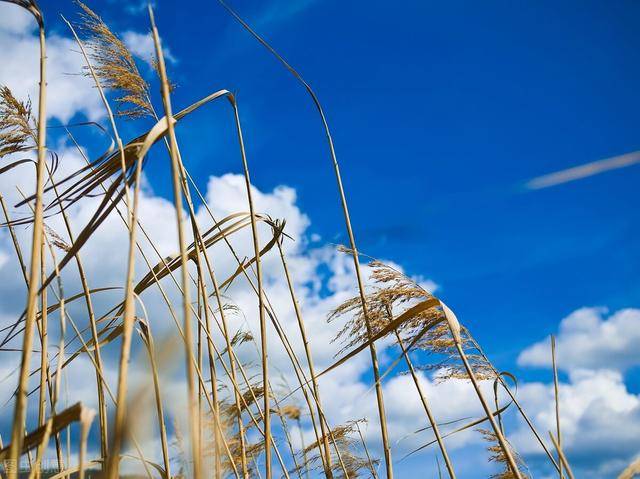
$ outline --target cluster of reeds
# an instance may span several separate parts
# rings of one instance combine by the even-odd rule
[[[527,478],[521,460],[506,439],[502,418],[507,406],[492,405],[479,383],[492,380],[496,388],[506,392],[561,477],[571,473],[561,448],[559,427],[553,439],[559,461],[535,429],[505,381],[449,307],[410,278],[377,260],[370,263],[371,278],[364,278],[330,131],[321,104],[308,83],[267,43],[229,7],[221,3],[306,89],[320,114],[337,183],[349,245],[342,251],[352,258],[358,292],[329,315],[329,322],[344,321],[335,339],[343,344],[334,363],[318,372],[315,367],[312,348],[283,245],[286,235],[285,223],[255,210],[237,100],[228,90],[219,90],[175,112],[160,39],[151,8],[149,16],[156,52],[158,99],[153,103],[150,84],[142,76],[130,51],[97,14],[81,2],[78,22],[67,22],[85,62],[85,74],[92,79],[109,118],[112,147],[96,159],[85,158],[87,165],[62,178],[56,177],[57,156],[46,148],[46,34],[42,16],[35,0],[8,0],[32,12],[40,27],[40,84],[36,122],[28,99],[17,100],[6,86],[0,92],[0,172],[35,166],[35,189],[15,207],[27,208],[29,213],[14,220],[1,197],[5,221],[28,289],[24,313],[4,329],[0,349],[21,340],[19,375],[15,394],[11,439],[0,453],[7,478],[16,478],[18,461],[26,455],[34,477],[52,439],[54,444],[59,478],[76,472],[82,478],[88,468],[101,470],[106,477],[119,477],[123,461],[135,460],[149,477],[308,477],[319,474],[329,478],[393,477],[392,447],[385,409],[383,387],[385,379],[401,361],[410,375],[425,412],[424,430],[432,431],[435,443],[452,479],[456,469],[447,449],[447,436],[488,423],[482,434],[491,442],[490,459],[502,463],[506,470],[495,477]],[[230,106],[246,188],[246,211],[216,219],[185,167],[175,125],[197,109],[224,98]],[[365,438],[360,418],[339,425],[324,413],[319,380],[364,351],[369,351],[379,422],[371,425]],[[142,174],[148,152],[155,143],[163,144],[169,159],[176,217],[171,222],[179,240],[175,253],[161,256],[139,217]],[[127,273],[120,285],[95,285],[83,266],[83,248],[108,217],[117,216],[128,234]],[[435,371],[438,381],[465,380],[474,388],[484,415],[454,430],[438,421],[421,380],[421,370]],[[150,368],[159,463],[144,456],[136,428],[139,388],[132,387],[129,370],[133,344],[140,339]],[[81,404],[59,410],[63,372],[79,357],[87,357],[93,368],[98,409],[95,444],[88,445],[93,412]],[[187,391],[187,436],[167,418],[161,371],[167,365],[166,351],[184,350],[183,382]],[[263,256],[273,254],[280,259],[298,329],[285,332],[263,285]],[[224,292],[239,279],[248,282],[256,297],[258,331],[233,330],[228,318],[237,311]],[[148,289],[155,289],[166,305],[177,334],[157,347],[142,295]],[[275,334],[290,361],[295,384],[284,389],[274,384],[267,348],[267,334]],[[97,196],[96,209],[86,225],[70,225],[69,207]],[[109,386],[102,350],[114,341],[119,344],[117,388]],[[118,123],[149,117],[155,125],[126,143],[120,137]],[[238,265],[233,274],[220,278],[212,246],[222,246]],[[105,315],[97,312],[94,299],[107,288],[122,294]],[[63,434],[79,422],[78,463],[69,462],[70,442],[65,446]],[[230,239],[245,230],[252,238],[252,257],[236,252]],[[82,291],[65,297],[61,271],[78,277]],[[59,343],[54,352],[49,347],[48,316],[59,317]],[[14,230],[24,224],[32,229],[31,251],[23,251]],[[377,349],[382,343],[397,355],[391,366],[381,372]],[[37,429],[26,431],[28,399],[38,403]],[[195,216],[197,203],[202,204],[212,226],[204,229]],[[258,353],[250,364],[238,350],[253,343]],[[61,218],[65,232],[56,232],[45,223],[45,218]],[[81,319],[72,317],[66,306],[85,303]],[[305,346],[301,355],[292,347],[292,334]],[[35,162],[14,156],[37,151]],[[34,371],[32,359],[38,342],[40,361]],[[373,457],[372,444],[376,451],[379,437],[383,460]],[[29,391],[29,377],[38,375],[38,387]],[[305,445],[304,428],[310,430],[314,440]],[[173,452],[170,428],[179,447]],[[145,268],[139,272],[136,259],[142,259]]]

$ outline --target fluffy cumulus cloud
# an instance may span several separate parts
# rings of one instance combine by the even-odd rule
[[[91,120],[97,120],[105,115],[100,98],[96,93],[92,78],[82,76],[84,60],[72,35],[65,36],[55,33],[47,36],[47,82],[48,92],[47,107],[48,117],[54,118],[64,123],[69,122],[74,115],[79,113]],[[0,18],[0,65],[0,85],[7,85],[18,99],[30,98],[37,107],[39,72],[39,42],[36,23],[31,15],[23,9],[10,3],[3,3]],[[150,65],[155,54],[151,32],[138,32],[129,29],[120,36],[136,57]],[[164,51],[167,61],[172,62],[177,61],[166,45]]]
[[[595,369],[604,367],[619,370],[624,370],[640,364],[640,352],[637,347],[640,337],[640,309],[624,309],[609,315],[606,308],[582,308],[572,313],[561,321],[557,338],[557,352],[558,364],[561,369],[570,370],[581,368]],[[542,341],[526,349],[519,355],[518,362],[524,366],[551,366],[551,361],[548,341]]]
[[[563,447],[578,477],[598,478],[616,476],[640,451],[637,439],[640,434],[640,396],[629,391],[620,373],[608,370],[577,370],[569,373],[568,382],[560,384],[559,401]],[[556,426],[553,385],[542,383],[524,383],[520,393],[521,401],[539,430],[546,435],[548,431],[556,431]],[[547,462],[542,450],[532,437],[528,429],[521,427],[513,434],[513,440],[519,451],[527,456],[533,466]],[[549,466],[544,466],[548,473],[552,472]]]
[[[559,398],[563,447],[569,458],[580,473],[579,477],[614,477],[640,452],[637,438],[640,433],[640,395],[632,391],[624,379],[629,370],[640,364],[640,357],[635,346],[639,338],[640,322],[640,310],[628,308],[610,314],[606,308],[582,308],[575,311],[561,321],[557,335],[557,356],[560,369],[566,371],[567,381],[560,383]],[[521,390],[522,401],[541,432],[556,430],[553,384],[532,382],[524,384]],[[551,368],[549,340],[543,340],[523,350],[518,359],[519,365]],[[516,443],[521,451],[529,455],[534,463],[542,462],[542,451],[522,427],[515,435]]]
[[[83,63],[82,56],[77,53],[77,44],[70,38],[53,34],[47,38],[47,52],[48,62],[47,81],[49,90],[47,106],[49,116],[66,123],[77,113],[81,113],[93,120],[100,118],[103,114],[100,98],[96,95],[90,79],[78,76],[82,69]],[[3,3],[0,18],[0,65],[0,83],[9,87],[17,98],[23,99],[30,98],[37,104],[39,75],[39,42],[36,30],[37,26],[32,16],[23,9],[13,4]]]
[[[567,377],[560,385],[563,445],[579,477],[612,477],[640,451],[640,397],[625,383],[625,373],[639,361],[637,350],[640,310],[628,309],[609,314],[604,309],[584,308],[561,321],[557,337],[559,362]],[[356,293],[352,261],[348,255],[321,245],[311,230],[311,221],[298,206],[295,189],[284,185],[269,190],[251,187],[257,211],[276,219],[286,219],[286,233],[292,237],[282,243],[318,371],[332,364],[341,345],[332,341],[342,324],[326,322],[327,313]],[[392,375],[383,382],[394,459],[403,478],[427,470],[437,475],[433,447],[401,460],[407,454],[432,440],[422,405],[410,375]],[[371,390],[370,359],[367,351],[320,379],[323,404],[334,424],[357,418],[369,419],[362,432],[374,453],[380,456],[375,392]],[[78,114],[94,120],[103,117],[99,96],[86,77],[65,74],[78,72],[82,65],[70,38],[53,35],[49,43],[50,87],[49,114],[63,122]],[[186,402],[181,349],[171,311],[164,303],[161,291],[155,286],[142,293],[137,313],[148,317],[160,354],[162,388],[168,416],[181,424]],[[37,95],[37,42],[31,19],[13,6],[4,6],[0,21],[0,82],[8,84],[20,98]],[[144,187],[140,202],[140,251],[136,257],[136,279],[140,279],[161,258],[177,252],[176,213],[172,202]],[[127,233],[122,217],[113,213],[80,251],[90,288],[122,286],[126,269]],[[473,389],[467,381],[451,380],[440,383],[431,375],[419,370],[417,379],[445,433],[461,424],[454,419],[479,417],[482,413]],[[279,253],[276,247],[263,257],[265,294],[294,353],[304,359],[304,348]],[[203,231],[215,222],[248,209],[245,181],[240,174],[228,173],[209,177],[204,195],[210,208],[197,206],[196,217]],[[0,230],[0,327],[10,325],[24,308],[25,286],[7,229]],[[150,458],[160,458],[155,438],[142,436],[153,422],[153,404],[145,351],[137,337],[134,341],[131,381],[143,447]],[[254,276],[250,282],[242,275],[224,291],[224,300],[239,307],[227,315],[231,331],[250,331],[259,338],[257,300],[253,288]],[[459,477],[476,477],[492,473],[479,434],[471,430],[445,439],[459,466]],[[552,383],[521,381],[518,396],[541,433],[555,429]],[[212,267],[220,282],[231,275],[243,259],[253,256],[250,229],[246,227],[230,236],[233,253],[224,241],[209,248]],[[268,324],[268,345],[273,384],[280,394],[297,380],[276,328]],[[68,368],[70,398],[96,406],[93,367],[88,355],[80,355]],[[507,425],[510,438],[539,476],[552,475],[537,444],[513,415]],[[14,219],[27,212],[12,207],[21,197],[15,186],[27,194],[33,190],[32,164],[0,176],[0,187]],[[52,134],[49,146],[60,154],[59,179],[85,165],[81,152]],[[17,357],[5,351],[0,364],[0,402],[9,402],[16,382]],[[102,198],[88,198],[68,210],[75,236],[88,221]],[[518,362],[523,366],[549,367],[548,343],[542,340],[523,351]],[[104,346],[105,373],[108,384],[115,392],[119,341]],[[95,294],[95,313],[102,316],[122,300],[123,292],[118,289]],[[68,340],[72,335],[71,320],[81,329],[87,326],[85,305],[79,301],[68,303]],[[128,31],[123,38],[142,59],[152,53],[148,36]],[[81,291],[73,261],[63,275],[66,297]],[[171,276],[161,282],[165,294],[178,305],[181,298]],[[256,362],[257,347],[250,342],[237,349],[242,361]],[[69,242],[64,222],[59,216],[46,219],[49,227]],[[30,229],[23,227],[15,229],[22,251],[29,251]],[[380,346],[381,366],[387,368],[398,352]],[[54,312],[50,317],[52,345],[57,343],[60,318]],[[259,235],[264,246],[273,233],[269,224],[259,223]],[[303,419],[301,432],[306,444],[314,438],[307,418]],[[6,436],[10,415],[1,415],[0,427]],[[425,278],[416,278],[430,291],[438,285]],[[80,348],[78,340],[70,341],[67,352]],[[214,341],[221,350],[225,347],[218,332]],[[248,375],[257,377],[258,369],[248,367]],[[491,383],[481,386],[490,398]],[[55,301],[56,288],[51,288],[50,303]],[[152,155],[164,154],[158,145]],[[49,268],[53,258],[47,254]]]

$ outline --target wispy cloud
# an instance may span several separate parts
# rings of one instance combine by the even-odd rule
[[[155,48],[152,36],[150,32],[144,33],[129,30],[124,32],[122,36],[124,43],[135,56],[151,65],[155,56]],[[177,59],[173,55],[168,47],[163,46],[163,50],[165,58],[169,63],[176,63]]]
[[[156,7],[156,2],[149,0],[143,0],[136,2],[131,2],[125,7],[127,12],[135,15],[145,13],[149,5],[155,9]]]
[[[316,3],[317,3],[317,0],[299,0],[295,2],[288,2],[278,1],[274,2],[259,15],[256,22],[259,25],[271,24],[287,20],[301,13]]]
[[[578,180],[599,174],[608,171],[631,166],[640,162],[640,151],[636,151],[630,153],[592,162],[552,173],[533,178],[525,183],[524,187],[528,190],[538,190]]]

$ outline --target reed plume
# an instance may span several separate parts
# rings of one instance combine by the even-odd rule
[[[334,447],[333,451],[332,472],[335,478],[342,479],[363,477],[366,472],[369,472],[379,464],[379,460],[363,457],[358,446],[359,442],[357,437],[359,423],[366,422],[362,419],[349,421],[342,425],[336,426],[331,429],[328,434]],[[305,470],[322,470],[322,445],[325,438],[321,438],[303,449],[300,453],[304,462],[299,466]]]
[[[121,39],[117,36],[97,14],[82,2],[76,2],[82,10],[79,30],[85,34],[90,58],[93,64],[93,68],[99,79],[103,88],[116,92],[117,95],[114,100],[119,106],[117,116],[133,119],[148,116],[153,116],[153,108],[150,101],[149,84],[142,78],[132,54]],[[85,75],[91,75],[87,68]]]
[[[487,450],[490,455],[488,461],[502,465],[503,470],[490,476],[493,479],[514,479],[517,477],[509,465],[508,460],[503,449],[499,443],[496,434],[492,431],[484,429],[477,429],[482,435],[484,441],[488,443]],[[509,443],[509,447],[512,454],[516,461],[520,475],[524,479],[529,479],[530,476],[526,473],[526,465],[521,456],[513,448]]]
[[[385,337],[391,338],[392,345],[411,344],[413,348],[422,350],[434,356],[437,361],[417,368],[437,371],[435,378],[439,383],[450,379],[468,379],[468,374],[459,359],[453,336],[445,320],[445,316],[442,306],[434,295],[426,290],[417,282],[391,266],[377,260],[369,262],[370,272],[370,286],[365,298],[367,303],[369,322],[374,336],[386,331]],[[347,317],[345,323],[333,340],[342,342],[342,348],[337,355],[367,341],[367,334],[360,299],[357,295],[345,301],[330,313],[327,321],[331,322]],[[495,369],[476,348],[476,343],[466,329],[461,325],[462,344],[476,376],[479,380],[496,379]],[[395,330],[399,337],[394,337],[394,329],[389,331],[390,316],[397,317],[408,311],[418,303],[435,299],[434,305],[410,315]]]
[[[15,153],[29,151],[33,149],[37,142],[36,133],[36,127],[32,114],[31,100],[23,101],[16,99],[11,91],[8,87],[4,85],[0,87],[0,158],[7,155]]]

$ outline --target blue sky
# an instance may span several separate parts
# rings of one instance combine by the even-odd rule
[[[640,266],[637,195],[640,167],[635,166],[540,191],[522,192],[522,183],[536,176],[640,149],[636,117],[640,107],[640,36],[636,30],[640,7],[636,2],[401,2],[236,2],[232,3],[312,84],[326,109],[342,168],[360,250],[372,256],[393,259],[412,273],[428,277],[439,283],[441,295],[451,304],[497,360],[511,368],[521,348],[551,332],[561,318],[581,306],[605,305],[614,310],[639,304]],[[156,5],[159,28],[176,62],[169,71],[177,85],[174,104],[182,106],[216,89],[226,88],[238,93],[255,185],[266,190],[285,183],[298,191],[298,203],[312,220],[311,230],[330,242],[345,243],[339,204],[321,126],[306,92],[213,0],[186,8],[184,2],[161,1]],[[240,170],[224,113],[211,109],[198,114],[207,126],[184,128],[184,144],[195,177]],[[146,12],[126,16],[116,2],[90,3],[115,30],[144,29]],[[169,196],[170,190],[150,164],[155,192]],[[222,130],[204,149],[198,141],[208,136],[211,128]],[[65,12],[65,5],[43,3],[45,8]]]
[[[452,306],[500,368],[516,372],[524,381],[550,381],[550,370],[519,367],[515,360],[523,349],[557,331],[560,320],[581,307],[602,306],[612,311],[640,306],[640,261],[638,191],[640,164],[537,191],[527,191],[523,185],[532,178],[585,163],[640,150],[637,114],[640,109],[640,3],[631,1],[427,2],[238,0],[230,3],[312,84],[326,111],[342,170],[359,249],[370,256],[394,260],[409,273],[436,281],[440,297]],[[215,2],[156,1],[156,17],[163,40],[175,60],[169,63],[169,75],[178,86],[172,99],[176,110],[222,87],[237,93],[254,184],[268,192],[283,184],[296,189],[298,207],[312,220],[308,232],[322,236],[322,242],[347,243],[333,173],[319,118],[303,88]],[[179,130],[184,158],[204,189],[209,176],[241,171],[227,110],[211,108],[198,112]],[[146,10],[111,0],[89,2],[115,31],[147,31]],[[71,2],[41,1],[51,31],[69,36],[57,13],[73,18],[76,10]],[[146,172],[157,196],[172,197],[164,162],[149,162]],[[637,366],[623,371],[629,393],[640,393]],[[124,126],[127,137],[139,134],[139,126]]]

